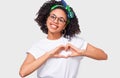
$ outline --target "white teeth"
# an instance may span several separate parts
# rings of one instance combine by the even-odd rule
[[[50,26],[55,29],[58,28],[57,26],[53,25]]]

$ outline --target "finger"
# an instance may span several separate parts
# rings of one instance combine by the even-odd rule
[[[65,49],[65,46],[64,45],[60,45],[53,50],[55,51],[53,52],[58,53]]]
[[[71,44],[69,44],[70,48],[76,52],[79,52],[80,49],[75,46]]]
[[[85,52],[87,50],[81,50],[78,52]]]
[[[54,55],[55,58],[67,58],[69,56],[59,55]]]
[[[71,48],[75,48],[74,47],[71,43],[67,43],[67,47]]]
[[[66,57],[73,57],[74,56],[73,53],[71,54],[70,54]]]
[[[65,49],[65,51],[68,51],[70,47],[69,43],[67,43]]]

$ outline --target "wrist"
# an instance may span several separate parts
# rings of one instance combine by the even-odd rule
[[[86,55],[86,53],[85,55],[86,51],[87,50],[83,50],[79,52],[82,54],[79,55],[84,56]]]
[[[49,52],[46,52],[45,55],[49,58],[53,57],[51,56],[53,55]]]

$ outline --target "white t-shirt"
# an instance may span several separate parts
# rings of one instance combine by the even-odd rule
[[[80,62],[83,57],[81,56],[76,56],[78,57],[61,58],[51,58],[46,61],[42,66],[38,68],[37,73],[37,78],[76,78],[76,77],[79,67]],[[67,39],[63,37],[60,38],[56,40],[50,40],[46,38],[44,39],[42,39],[31,47],[27,52],[32,54],[36,59],[44,54],[44,53],[49,51],[55,48],[61,44],[66,45],[68,43],[70,43],[77,47],[77,48],[82,49],[86,49],[87,45],[87,42],[83,39],[79,37],[75,36],[77,37],[73,37],[70,42],[68,39]],[[67,55],[65,51],[62,51],[61,54],[66,55]]]

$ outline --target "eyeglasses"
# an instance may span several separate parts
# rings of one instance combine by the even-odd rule
[[[50,14],[52,15],[49,15],[49,19],[52,21],[55,21],[57,18],[57,22],[60,24],[65,24],[66,22],[64,18],[62,17],[58,17],[54,14]]]

